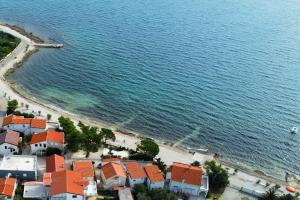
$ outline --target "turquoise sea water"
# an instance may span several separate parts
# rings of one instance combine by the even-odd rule
[[[212,151],[220,152],[224,158],[272,173],[282,177],[285,170],[300,174],[300,135],[291,135],[288,130],[293,126],[300,126],[300,4],[298,0],[245,0],[241,1],[233,0],[150,0],[85,0],[46,0],[0,0],[0,21],[22,26],[48,41],[63,42],[66,48],[42,50],[35,54],[9,78],[17,83],[29,93],[59,107],[131,130],[173,142],[178,145],[199,148],[207,147]]]

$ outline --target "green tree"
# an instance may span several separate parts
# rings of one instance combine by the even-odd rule
[[[275,187],[274,187],[270,189],[260,197],[259,196],[258,200],[297,200],[298,198],[297,194],[294,196],[290,194],[284,194],[280,196],[276,194],[276,192],[277,188]]]
[[[104,139],[104,143],[106,144],[107,140],[110,140],[115,141],[116,139],[115,135],[111,129],[103,128],[101,128],[100,134],[103,139]]]
[[[143,153],[152,157],[153,159],[157,154],[158,156],[159,150],[159,145],[153,140],[149,138],[146,138],[142,139],[140,143],[137,147],[137,151]]]
[[[274,188],[269,189],[265,194],[263,194],[260,198],[259,196],[258,200],[275,200],[279,197],[276,195],[276,189]]]
[[[194,162],[190,164],[193,166],[200,166],[200,162],[198,161],[194,161]]]
[[[13,114],[17,108],[18,106],[18,101],[14,99],[15,100],[8,101],[7,108],[7,115]]]
[[[7,33],[0,31],[0,60],[6,56],[15,49],[20,42],[21,41],[20,39],[13,36]]]
[[[140,200],[152,200],[151,197],[149,197],[147,193],[138,193],[136,197],[138,197],[135,199]]]
[[[62,116],[58,118],[60,125],[63,129],[65,135],[66,149],[71,151],[72,152],[76,152],[80,149],[81,135],[80,131],[76,129],[76,126],[75,126],[73,121],[69,118],[66,118]]]
[[[209,187],[212,192],[222,192],[229,183],[229,177],[228,172],[224,169],[223,169],[221,165],[217,165],[215,161],[213,160],[211,161],[206,161],[205,163],[205,167],[206,171],[209,176]]]
[[[52,115],[51,114],[47,114],[47,120],[50,121],[52,117]]]
[[[163,200],[161,199],[168,200],[177,200],[178,198],[175,194],[168,191],[164,189],[152,189],[152,190],[148,192],[149,196],[150,196],[151,200]]]
[[[154,164],[158,166],[158,167],[165,176],[167,172],[167,165],[160,159],[162,158],[158,158],[152,163]]]
[[[92,152],[97,152],[98,150],[101,146],[101,137],[99,133],[98,132],[98,128],[85,125],[81,122],[80,121],[78,125],[80,128],[82,133],[81,134],[81,146],[84,151],[86,151],[86,157],[88,157],[91,151]]]

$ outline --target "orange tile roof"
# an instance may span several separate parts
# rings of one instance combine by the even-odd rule
[[[12,120],[14,116],[13,115],[9,115],[3,119],[3,121],[2,125],[5,126],[11,123]]]
[[[32,119],[31,122],[31,128],[34,128],[45,129],[47,124],[46,119]]]
[[[135,179],[146,178],[147,176],[143,168],[136,162],[130,162],[126,163],[126,165],[127,171],[129,175],[132,178],[130,179]]]
[[[44,172],[43,179],[43,183],[44,185],[49,186],[51,185],[51,174],[53,173],[46,172],[45,174]]]
[[[0,178],[0,195],[4,195],[8,197],[12,197],[13,194],[15,189],[16,179],[14,178]]]
[[[173,181],[182,182],[193,185],[201,185],[202,179],[202,168],[181,163],[174,162],[172,166],[170,167],[171,177],[171,178]]]
[[[64,171],[53,172],[51,176],[51,180],[50,193],[51,195],[55,195],[65,193],[67,193],[79,195],[84,195],[84,187],[86,184],[81,174],[77,172],[68,170],[62,170]]]
[[[65,162],[64,157],[54,154],[55,155],[52,155],[46,158],[46,172],[52,172],[64,170],[65,166]]]
[[[121,159],[117,157],[113,158],[110,158],[104,159],[103,158],[102,163],[111,162],[116,162],[121,161]]]
[[[28,124],[33,128],[45,129],[47,124],[46,119],[41,119],[29,118],[25,118],[21,116],[10,115],[5,118],[4,119],[2,125],[5,126],[11,124]]]
[[[13,118],[10,124],[30,124],[31,123],[31,119],[29,118]]]
[[[92,161],[74,161],[73,164],[73,170],[78,172],[82,174],[83,177],[94,177],[94,169]]]
[[[152,182],[156,183],[157,182],[161,182],[165,180],[164,177],[163,173],[160,171],[157,165],[149,165],[144,168],[146,173],[148,177],[151,181]]]
[[[46,141],[52,141],[54,142],[63,144],[64,142],[64,134],[63,132],[59,132],[54,130],[48,130],[45,132],[37,133],[32,135],[31,141],[30,144],[34,144]]]
[[[108,179],[112,177],[117,176],[126,177],[126,176],[125,172],[120,163],[110,162],[102,166],[102,171],[106,179]]]

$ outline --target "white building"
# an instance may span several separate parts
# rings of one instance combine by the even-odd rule
[[[151,190],[155,188],[164,188],[164,185],[165,179],[163,174],[159,169],[157,165],[150,164],[152,165],[148,165],[144,168],[147,175],[147,178],[146,183],[149,190]]]
[[[32,181],[37,179],[37,157],[35,156],[21,155],[10,155],[8,156],[4,156],[1,163],[0,168],[0,177],[11,177],[16,178],[21,181]]]
[[[19,147],[18,147],[21,137],[20,139],[20,134],[17,132],[9,130],[8,130],[3,133],[0,134],[0,154],[3,155],[11,155],[19,152]]]
[[[34,199],[47,199],[48,195],[47,192],[47,190],[43,182],[34,181],[24,182],[23,198]]]
[[[111,162],[109,162],[102,166],[102,167],[100,171],[100,175],[102,180],[102,185],[104,189],[112,189],[115,187],[124,187],[126,183],[126,175],[124,170],[121,164],[119,163]]]
[[[31,141],[30,143],[31,149],[31,153],[33,154],[37,154],[37,155],[45,153],[47,148],[56,148],[62,150],[63,150],[64,138],[64,133],[53,130],[48,130],[45,132],[37,133],[32,135]]]
[[[53,200],[84,200],[84,188],[86,184],[86,181],[85,181],[80,173],[68,170],[64,170],[62,171],[54,172],[51,174],[50,187],[50,199]]]
[[[136,162],[127,162],[125,164],[127,171],[129,183],[131,188],[132,188],[137,184],[141,184],[145,183],[147,176],[143,168]]]
[[[169,181],[169,189],[174,192],[176,193],[178,192],[183,194],[187,194],[191,196],[202,196],[206,197],[206,196],[208,192],[208,178],[204,174],[201,167],[198,167],[185,164],[181,163],[174,162],[170,168],[169,168],[166,179]]]
[[[21,116],[10,115],[6,117],[5,117],[2,124],[3,128],[7,130],[11,130],[21,132],[25,134],[29,134],[46,131],[47,125],[46,119],[29,118],[25,118]]]

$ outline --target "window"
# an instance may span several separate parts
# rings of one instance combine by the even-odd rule
[[[39,144],[35,144],[36,148],[38,145]]]
[[[46,144],[44,144],[45,149],[46,148]]]
[[[5,146],[5,149],[7,149],[7,146]]]
[[[25,173],[24,172],[23,177],[27,177],[27,174]]]
[[[77,195],[72,195],[72,198],[77,198]]]
[[[40,147],[42,147],[42,144],[40,142]]]

